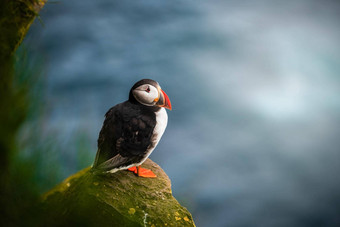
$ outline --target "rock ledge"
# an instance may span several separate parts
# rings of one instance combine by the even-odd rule
[[[121,171],[111,174],[106,174],[98,175],[90,171],[90,167],[86,168],[71,176],[50,191],[43,195],[42,204],[45,218],[44,225],[62,226],[69,225],[94,226],[148,226],[152,227],[161,226],[195,226],[191,215],[186,208],[182,207],[172,195],[170,180],[163,170],[154,162],[149,159],[142,166],[151,170],[157,175],[157,178],[143,178],[135,176],[132,172],[126,171]]]

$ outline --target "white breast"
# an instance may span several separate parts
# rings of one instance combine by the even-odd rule
[[[158,112],[154,113],[156,114],[156,123],[153,134],[152,139],[153,142],[156,142],[155,146],[157,145],[163,134],[166,128],[168,120],[168,116],[166,111],[165,108],[161,108]]]
[[[142,164],[145,161],[155,148],[160,140],[166,128],[168,120],[168,116],[166,111],[165,108],[160,108],[160,110],[154,114],[156,114],[156,123],[151,140],[151,143],[149,147],[146,155],[144,158],[138,165]]]

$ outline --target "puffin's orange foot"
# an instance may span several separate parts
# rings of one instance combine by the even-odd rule
[[[155,178],[157,177],[151,170],[142,168],[136,168],[139,170],[137,174],[138,176],[146,178]]]
[[[126,170],[133,172],[139,176],[139,177],[150,178],[155,178],[157,177],[151,170],[142,168],[140,166],[136,167],[135,166],[130,168],[129,168]]]
[[[136,174],[137,174],[137,170],[136,166],[134,166],[132,167],[127,169],[127,170],[135,173]]]

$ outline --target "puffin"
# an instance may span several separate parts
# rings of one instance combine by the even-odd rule
[[[108,172],[113,173],[122,170],[128,170],[140,177],[153,178],[157,177],[152,170],[141,168],[142,163],[146,160],[156,147],[160,140],[166,128],[168,120],[168,116],[165,109],[172,109],[170,100],[167,94],[161,88],[158,82],[151,79],[142,79],[134,84],[130,90],[128,100],[124,102],[120,103],[109,109],[105,115],[105,119],[98,138],[98,147],[94,163],[92,168],[97,172]]]

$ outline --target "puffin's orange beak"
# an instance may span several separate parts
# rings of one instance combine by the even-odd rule
[[[167,108],[167,109],[172,110],[171,104],[170,100],[168,96],[164,91],[160,89],[160,95],[159,99],[156,104],[157,106]]]

